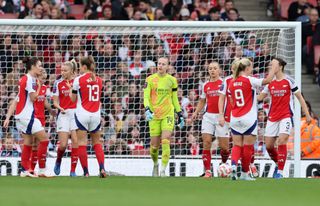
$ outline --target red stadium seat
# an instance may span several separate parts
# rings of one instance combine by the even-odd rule
[[[281,0],[280,5],[280,10],[281,14],[280,15],[282,19],[288,19],[288,10],[291,3],[295,1],[292,0]]]
[[[84,5],[71,5],[70,8],[71,8],[70,11],[70,15],[72,16],[76,14],[82,14],[83,16],[84,10]]]
[[[308,0],[309,3],[316,7],[317,5],[317,0]]]
[[[3,14],[0,14],[0,19],[17,19],[17,14],[13,13],[7,13]]]
[[[318,65],[319,67],[318,63],[319,65],[320,55],[320,45],[316,45],[315,47],[314,45],[314,61],[315,65]]]

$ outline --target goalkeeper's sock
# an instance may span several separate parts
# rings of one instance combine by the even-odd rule
[[[56,161],[57,163],[61,163],[63,157],[65,152],[65,148],[63,149],[62,150],[59,146],[57,153],[57,157]]]
[[[269,155],[272,160],[277,164],[278,162],[278,150],[277,152],[276,148],[272,147],[274,148],[267,149]]]
[[[242,170],[243,172],[247,172],[249,171],[249,167],[252,155],[252,146],[254,145],[245,145],[243,146],[242,161],[241,159],[242,163]]]
[[[281,145],[279,145],[278,148],[278,168],[279,170],[283,170],[286,162],[287,156],[287,145],[285,144]]]
[[[37,155],[38,157],[39,169],[45,169],[46,165],[47,148],[48,148],[49,141],[47,140],[43,141],[42,141],[39,143]]]
[[[162,171],[165,171],[166,168],[170,158],[170,141],[166,139],[163,139],[162,142],[162,167],[161,165]]]
[[[38,158],[37,157],[37,150],[32,150],[31,156],[30,160],[31,158],[30,163],[30,170],[33,171],[34,171],[35,166],[36,166]]]
[[[87,157],[88,159],[87,152],[87,146],[85,145],[83,146],[79,146],[78,150],[78,154],[80,162],[84,172],[84,174],[87,174],[88,172],[88,164]]]
[[[237,145],[234,145],[232,149],[231,158],[232,165],[238,165],[238,162],[241,156],[242,151],[242,147]]]
[[[104,153],[102,147],[103,146],[99,143],[97,144],[96,144],[93,146],[96,156],[99,166],[99,169],[101,170],[103,169],[104,171]]]
[[[211,151],[209,150],[203,150],[202,158],[204,167],[206,172],[208,170],[211,171]]]
[[[23,148],[21,156],[21,163],[22,169],[23,171],[27,171],[29,169],[30,163],[30,158],[32,150],[32,146],[28,145],[24,145]]]
[[[70,172],[75,172],[76,166],[77,166],[78,158],[78,148],[72,148],[71,153],[71,168]]]
[[[155,165],[159,164],[158,163],[158,158],[159,148],[158,148],[151,146],[150,149],[150,154],[154,164]]]
[[[230,154],[229,150],[221,150],[220,153],[222,161],[222,163],[226,163],[228,159]]]

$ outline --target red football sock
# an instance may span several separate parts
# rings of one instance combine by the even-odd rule
[[[238,165],[238,162],[241,156],[242,152],[242,147],[237,145],[234,145],[232,149],[231,158],[232,165]]]
[[[243,172],[247,172],[249,171],[249,167],[252,155],[252,145],[244,145],[243,147],[242,162],[242,170]]]
[[[278,163],[278,152],[274,147],[270,149],[267,149],[269,155],[272,160],[276,163]]]
[[[283,145],[279,145],[278,148],[278,168],[279,170],[283,170],[284,168],[287,157],[287,145],[285,144]]]
[[[104,153],[102,147],[102,145],[100,144],[96,144],[93,146],[96,156],[99,166],[100,170],[104,169]]]
[[[222,158],[222,163],[226,163],[228,159],[230,154],[229,150],[220,150],[221,160]]]
[[[250,163],[253,164],[255,160],[255,156],[254,153],[255,155],[254,149],[254,145],[251,145],[250,151],[251,149],[252,154],[251,158]]]
[[[209,150],[203,150],[202,158],[205,170],[211,170],[211,151]]]
[[[78,148],[72,148],[71,153],[71,172],[75,172],[76,166],[77,166],[78,156]]]
[[[46,161],[47,149],[49,142],[50,141],[46,140],[41,142],[40,142],[38,146],[38,152],[37,152],[39,167],[40,169],[44,169],[46,166]]]
[[[87,174],[88,172],[88,162],[87,158],[88,160],[87,151],[87,146],[79,146],[78,151],[78,156],[84,172],[84,174]]]
[[[64,155],[65,151],[65,149],[61,150],[61,149],[59,146],[57,153],[57,157],[56,162],[61,163],[63,155]]]
[[[21,156],[21,165],[23,170],[26,171],[29,169],[30,163],[30,158],[32,150],[32,146],[26,145],[24,145],[23,148]]]
[[[30,170],[33,171],[34,171],[34,169],[37,163],[38,158],[37,155],[37,150],[32,150],[32,152],[30,160]]]

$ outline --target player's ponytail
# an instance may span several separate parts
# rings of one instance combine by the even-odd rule
[[[68,61],[64,63],[64,65],[69,67],[71,70],[73,74],[77,71],[78,68],[77,63],[73,58],[71,61]]]
[[[82,64],[80,65],[85,65],[87,68],[87,70],[91,71],[91,78],[94,82],[96,79],[96,75],[94,71],[95,69],[95,63],[93,58],[90,54],[90,56],[81,58],[80,63]]]
[[[32,68],[32,66],[36,66],[37,62],[41,60],[37,57],[30,57],[32,58],[28,57],[26,57],[23,59],[23,63],[25,64],[26,71],[25,73],[29,72]]]
[[[235,65],[234,73],[233,75],[234,79],[238,78],[240,74],[240,72],[245,71],[245,69],[251,65],[251,61],[250,60],[246,58],[242,58],[238,63],[238,64]]]

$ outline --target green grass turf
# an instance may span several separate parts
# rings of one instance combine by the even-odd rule
[[[229,205],[236,206],[285,206],[320,205],[319,195],[320,179],[286,179],[278,180],[261,178],[254,182],[236,181],[215,178],[211,180],[206,180],[199,178],[160,178],[138,177],[109,177],[106,179],[100,179],[97,177],[84,178],[80,177],[78,178],[60,177],[48,179],[36,179],[13,177],[0,177],[0,206],[14,206],[18,205],[25,206],[45,206],[49,205],[60,206],[82,205],[91,206],[103,205],[106,206],[164,206],[202,206],[217,205],[225,206]]]

